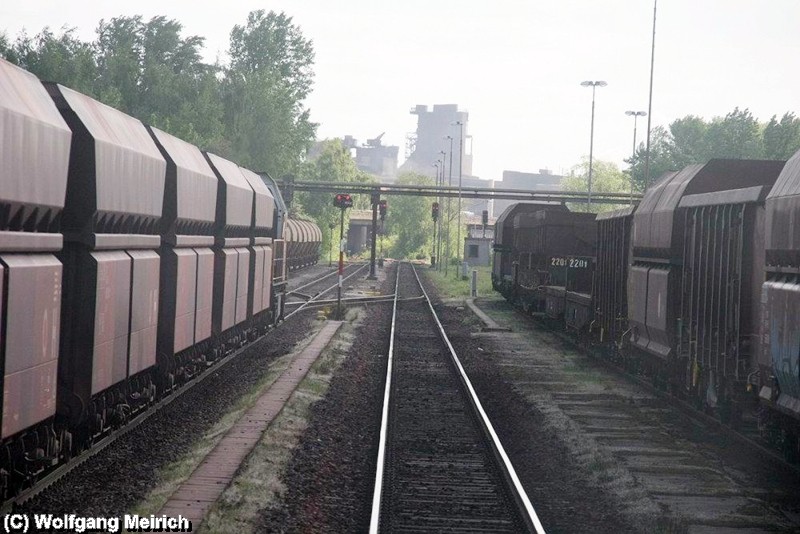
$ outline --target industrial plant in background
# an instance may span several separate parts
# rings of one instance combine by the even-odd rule
[[[355,150],[355,161],[357,168],[378,178],[380,182],[387,183],[392,183],[397,179],[399,146],[387,146],[382,144],[382,137],[386,134],[384,132],[372,139],[368,139],[364,144],[359,145],[357,140],[352,136],[346,135],[343,140],[344,146],[351,151]]]

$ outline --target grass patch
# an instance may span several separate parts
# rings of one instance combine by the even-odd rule
[[[336,371],[349,354],[349,350],[355,338],[355,331],[362,323],[366,312],[361,308],[348,308],[346,320],[332,341],[320,355],[282,410],[269,426],[259,442],[247,458],[232,482],[212,508],[200,528],[201,533],[239,534],[243,532],[255,532],[261,512],[271,506],[280,506],[279,502],[286,489],[281,477],[307,425],[312,405],[323,398]]]
[[[477,270],[477,290],[478,296],[487,296],[494,293],[491,282],[491,267],[486,266],[474,267],[470,269],[469,279],[464,280],[457,276],[457,269],[452,265],[447,275],[442,271],[428,269],[424,271],[430,280],[433,282],[442,298],[462,298],[470,296],[471,274],[471,270]]]
[[[314,336],[310,335],[304,342],[295,347],[292,353],[281,356],[268,364],[270,368],[266,376],[251,388],[248,392],[244,393],[227,414],[222,417],[206,434],[199,438],[193,447],[186,455],[163,468],[160,474],[160,483],[128,513],[147,516],[157,513],[183,481],[187,479],[200,463],[217,444],[225,434],[235,423],[275,381],[289,365],[294,354],[303,349]]]
[[[147,516],[157,513],[183,481],[187,479],[200,463],[217,444],[243,413],[252,406],[262,391],[271,385],[289,365],[292,355],[288,354],[276,359],[270,364],[271,368],[266,377],[259,382],[253,389],[241,397],[231,411],[227,414],[204,435],[200,437],[190,452],[185,456],[166,466],[161,473],[161,482],[150,493],[147,497],[133,508],[130,513],[143,516]]]

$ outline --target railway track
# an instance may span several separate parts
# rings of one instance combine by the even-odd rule
[[[711,415],[706,413],[680,396],[662,387],[657,387],[648,376],[637,373],[611,358],[607,348],[595,346],[586,346],[564,332],[553,326],[552,322],[543,318],[534,318],[516,309],[517,314],[543,328],[566,344],[589,356],[597,363],[642,388],[652,395],[667,402],[699,426],[704,426],[725,436],[778,468],[788,470],[800,478],[800,464],[788,460],[779,448],[770,443],[760,432],[752,414],[747,414],[747,417],[736,426],[732,426]]]
[[[333,271],[332,273],[328,273],[318,280],[311,282],[291,291],[290,293],[296,293],[300,291],[316,292],[305,301],[299,301],[287,302],[286,305],[294,307],[291,312],[286,313],[285,318],[286,320],[303,310],[318,302],[319,298],[335,290],[338,286],[338,282],[321,290],[317,290],[324,280],[328,279],[339,271]],[[344,269],[342,283],[352,278],[368,267],[368,263],[348,264]]]
[[[482,357],[468,358],[468,368],[484,377],[496,366],[506,387],[523,396],[524,401],[548,418],[549,425],[562,430],[574,456],[592,459],[586,466],[610,493],[641,515],[639,521],[651,520],[650,528],[660,527],[666,531],[765,531],[796,532],[798,524],[796,493],[798,485],[791,469],[777,458],[747,444],[730,428],[702,414],[582,346],[547,322],[518,311],[519,322],[512,322],[514,333],[485,333],[476,338],[463,335],[455,340],[457,346],[468,345],[478,339],[483,348],[497,360],[493,363]],[[506,309],[504,304],[485,302],[487,309]],[[525,420],[515,424],[515,432],[525,433]],[[485,382],[478,387],[500,391],[496,384],[489,386]],[[637,515],[627,519],[636,522]]]
[[[135,429],[211,376],[217,373],[224,367],[233,361],[255,343],[272,334],[274,330],[270,329],[266,334],[241,347],[229,355],[221,359],[205,370],[192,380],[166,397],[157,402],[154,406],[132,419],[124,426],[111,432],[93,444],[93,446],[75,456],[68,462],[47,473],[40,478],[30,487],[0,504],[0,514],[8,513],[17,507],[33,499],[47,491],[53,484],[66,477],[75,469],[88,461],[118,440]],[[320,297],[334,290],[338,286],[338,282],[319,290],[313,298],[306,302],[300,304],[298,308],[285,315],[284,321],[288,320],[303,310],[314,301]],[[367,264],[354,264],[346,267],[346,280],[354,276],[363,270]],[[304,288],[319,286],[328,276],[323,277],[305,285]]]
[[[458,359],[412,265],[398,265],[380,437],[370,528],[370,532],[545,532]],[[422,296],[426,304],[397,300]]]

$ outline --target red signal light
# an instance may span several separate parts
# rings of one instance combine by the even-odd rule
[[[334,206],[343,209],[352,207],[353,203],[351,195],[347,194],[336,194],[334,198]]]

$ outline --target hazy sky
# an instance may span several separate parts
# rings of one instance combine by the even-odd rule
[[[34,35],[46,25],[56,30],[65,24],[76,27],[81,38],[91,40],[99,19],[122,15],[167,16],[183,22],[186,34],[206,37],[206,59],[225,58],[230,29],[254,9],[285,11],[313,42],[316,53],[314,92],[307,102],[321,138],[350,134],[363,141],[385,131],[384,143],[399,145],[402,160],[406,134],[415,130],[416,120],[408,111],[416,104],[455,103],[469,112],[475,174],[486,179],[499,179],[503,170],[536,171],[541,168],[565,171],[588,155],[592,89],[579,86],[582,80],[606,80],[609,86],[598,89],[595,128],[595,158],[621,162],[631,153],[633,120],[624,110],[647,110],[653,0],[498,0],[479,2],[443,0],[373,0],[369,2],[318,0],[273,1],[229,0],[222,2],[130,0],[4,0],[0,5],[0,27],[13,39],[23,28]],[[653,125],[664,125],[689,113],[709,119],[746,106],[762,121],[790,110],[800,116],[800,0],[660,0],[658,7]],[[639,119],[639,140],[643,139],[647,120]]]

